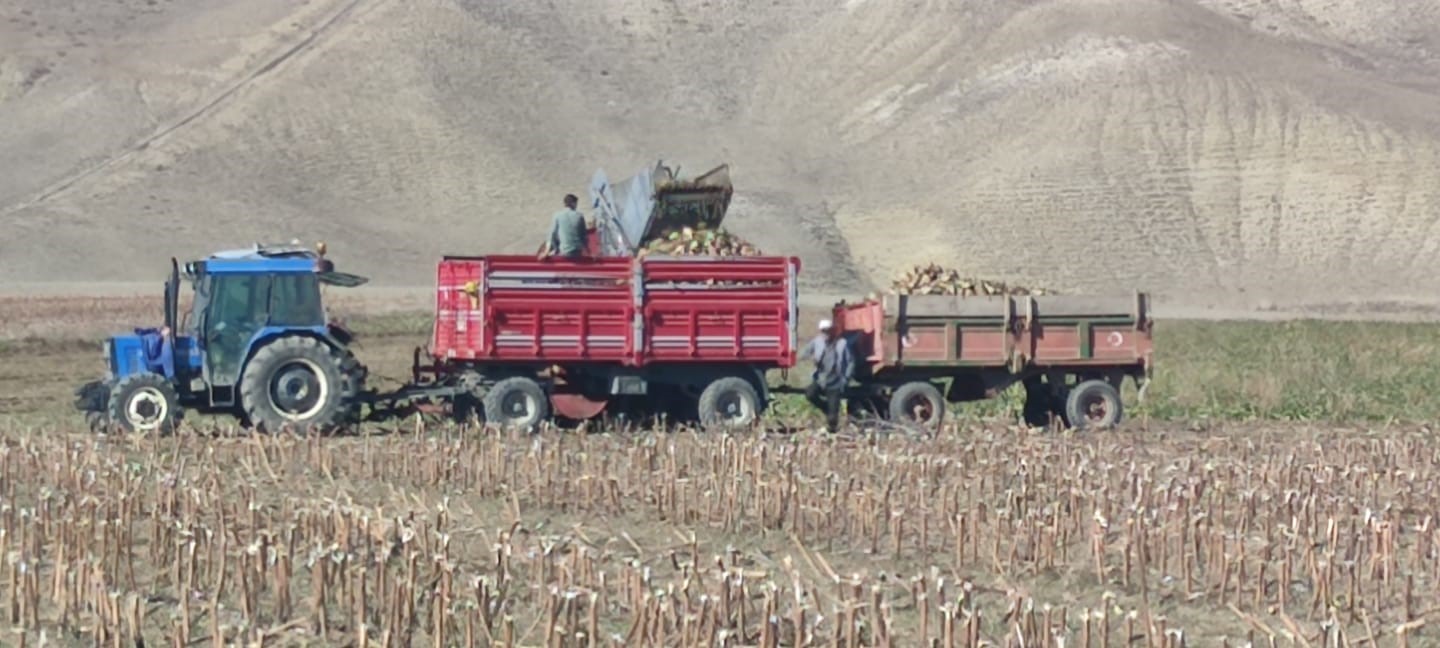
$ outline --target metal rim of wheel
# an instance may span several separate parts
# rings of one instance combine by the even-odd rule
[[[924,424],[928,424],[934,421],[935,415],[935,409],[929,398],[922,394],[914,394],[904,402],[904,410],[906,414],[912,421]]]
[[[720,421],[726,423],[743,423],[749,421],[752,415],[751,407],[747,398],[737,391],[729,391],[720,395],[716,400],[714,411]]]
[[[320,412],[327,402],[330,386],[322,370],[313,361],[303,358],[298,358],[287,361],[272,374],[269,387],[269,394],[276,411],[284,418],[291,421],[302,421],[312,417]]]
[[[501,400],[502,414],[508,421],[524,421],[530,418],[538,408],[538,404],[532,395],[517,389],[504,394]]]
[[[128,399],[125,410],[126,420],[136,430],[152,430],[161,426],[169,416],[170,405],[164,394],[157,387],[144,387],[135,391]]]
[[[1092,393],[1085,396],[1081,402],[1083,414],[1090,423],[1095,424],[1105,423],[1108,419],[1110,414],[1110,407],[1109,400],[1104,394],[1098,393]]]

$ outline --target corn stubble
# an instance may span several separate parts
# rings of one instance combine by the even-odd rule
[[[14,629],[6,645],[38,645],[41,636],[69,645],[148,645],[551,646],[947,646],[1423,645],[1426,619],[1436,613],[1440,539],[1436,528],[1440,451],[1430,438],[1211,439],[1161,447],[1117,435],[1070,440],[999,429],[946,434],[934,440],[785,438],[678,433],[515,436],[448,429],[440,433],[343,439],[181,437],[158,440],[10,435],[0,453],[0,612]]]

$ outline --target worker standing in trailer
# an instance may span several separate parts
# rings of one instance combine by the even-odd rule
[[[806,356],[814,362],[816,368],[806,394],[807,399],[818,408],[825,412],[828,432],[833,433],[838,430],[841,399],[853,372],[853,360],[845,340],[839,336],[830,320],[826,319],[819,323],[819,334],[808,344]]]
[[[565,208],[556,212],[552,218],[552,227],[545,247],[540,255],[541,259],[556,255],[572,259],[581,257],[585,253],[588,234],[585,219],[576,208],[578,204],[578,198],[572,194],[566,194],[563,200]]]

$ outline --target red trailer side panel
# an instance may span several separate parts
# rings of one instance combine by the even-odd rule
[[[575,262],[539,261],[532,257],[494,256],[478,258],[447,258],[439,264],[437,287],[437,311],[432,353],[442,359],[542,360],[547,361],[574,360],[621,361],[629,355],[629,326],[634,314],[629,285],[629,259],[600,259]]]
[[[1077,326],[1043,326],[1037,327],[1034,337],[1033,358],[1036,362],[1045,363],[1061,362],[1080,359],[1081,337]]]
[[[1038,366],[1148,366],[1152,350],[1147,296],[1139,293],[1133,297],[1002,297],[894,296],[858,304],[840,304],[833,310],[836,325],[865,356],[872,372],[902,366],[1003,367],[1030,364]]]
[[[1131,326],[1095,326],[1092,330],[1091,349],[1096,360],[1129,360],[1135,358],[1144,358],[1152,354],[1153,340],[1147,331],[1137,331]]]
[[[975,327],[955,326],[959,338],[958,347],[959,352],[958,359],[963,362],[998,365],[1005,363],[1009,333],[998,326],[988,327]]]
[[[787,368],[794,365],[798,259],[773,257],[737,259],[656,258],[636,259],[617,257],[574,261],[516,256],[493,256],[472,258],[449,257],[441,261],[437,272],[437,310],[431,353],[439,359],[509,362],[599,362],[638,366],[650,362],[746,362]]]
[[[795,364],[795,344],[792,322],[795,292],[793,266],[798,269],[798,261],[781,257],[763,257],[739,260],[695,258],[648,258],[644,260],[646,333],[645,361],[734,361],[759,362],[785,367]]]

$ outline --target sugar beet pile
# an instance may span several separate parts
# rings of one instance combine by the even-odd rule
[[[722,227],[709,228],[703,222],[693,227],[689,226],[665,229],[645,242],[641,254],[656,254],[680,256],[740,256],[749,257],[762,255],[761,251],[754,245],[729,232]]]
[[[932,263],[927,265],[918,265],[905,272],[891,283],[891,292],[897,294],[974,296],[1023,295],[1047,295],[1055,292],[1042,288],[1028,287],[1006,283],[1001,281],[966,277],[956,270],[946,268]]]
[[[916,266],[904,272],[892,281],[890,289],[891,294],[972,296],[1029,295],[1041,296],[1055,293],[1049,289],[1011,284],[1002,281],[964,276],[957,270],[931,263]],[[701,223],[696,225],[661,230],[657,235],[646,241],[638,255],[643,256],[651,254],[681,256],[752,257],[764,254],[758,247],[721,227],[710,228]]]
[[[692,180],[677,179],[670,168],[657,165],[656,173],[664,178],[656,184],[658,224],[638,246],[637,256],[658,255],[676,256],[751,257],[764,255],[759,247],[721,227],[732,190],[727,165],[722,165]],[[1048,289],[1010,284],[1002,281],[964,276],[957,270],[931,263],[912,267],[894,279],[889,287],[892,294],[969,296],[1036,295],[1055,294]],[[682,195],[710,195],[700,201],[673,201],[673,196]]]

